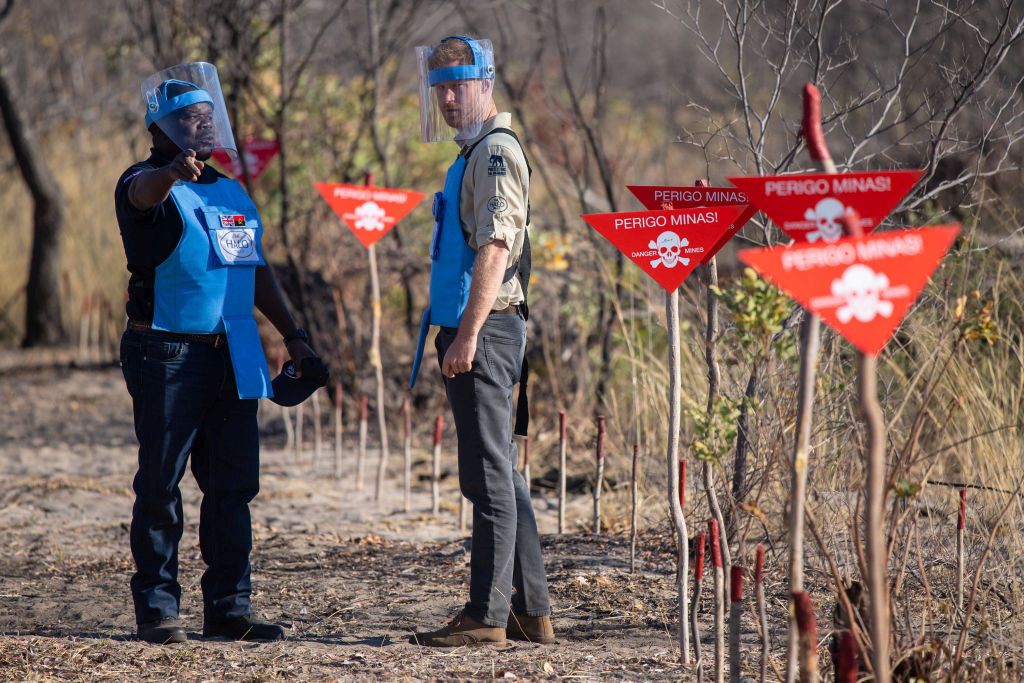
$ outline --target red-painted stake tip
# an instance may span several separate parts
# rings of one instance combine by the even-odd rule
[[[686,461],[682,458],[679,463],[679,500],[681,509],[685,511],[685,494],[686,472]]]
[[[844,236],[860,238],[864,236],[863,228],[861,227],[859,214],[854,208],[847,208],[840,219],[843,227]]]
[[[965,528],[966,512],[966,496],[967,492],[966,488],[961,488],[960,493],[960,505],[958,519],[958,529],[962,530]]]
[[[711,552],[713,565],[717,568],[722,568],[723,565],[719,539],[719,531],[716,519],[710,519],[708,523],[711,548]]]
[[[695,578],[698,582],[702,580],[704,567],[705,555],[706,536],[704,532],[702,532],[696,536],[695,561]]]
[[[740,566],[733,566],[731,570],[730,599],[732,603],[740,602],[743,598],[743,588],[744,568]]]
[[[803,89],[803,111],[802,132],[811,157],[816,160],[821,161],[832,159],[825,143],[824,136],[821,125],[821,105],[820,94],[816,86],[808,82]]]
[[[436,419],[435,425],[434,438],[434,445],[436,446],[441,443],[441,439],[444,423],[444,419],[443,415],[438,415]]]
[[[813,605],[808,592],[804,591],[791,593],[794,603],[795,615],[798,629],[802,636],[806,637],[811,643],[816,643],[817,639],[817,631],[816,622]]]
[[[361,397],[360,410],[360,417],[361,421],[368,421],[368,399],[365,395]]]
[[[858,651],[855,638],[853,634],[850,630],[845,630],[841,633],[838,652],[838,671],[836,679],[837,683],[856,683],[859,676],[859,672]]]
[[[530,447],[530,440],[529,436],[523,437],[524,466],[529,465]]]
[[[765,549],[763,544],[758,543],[756,550],[755,579],[755,584],[760,585],[763,583],[763,570],[765,558]]]

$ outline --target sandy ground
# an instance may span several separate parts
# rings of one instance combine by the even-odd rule
[[[182,615],[191,634],[187,644],[165,648],[136,641],[128,583],[133,569],[128,540],[136,452],[129,399],[116,365],[75,370],[63,357],[0,350],[0,680],[524,680],[693,680],[692,672],[681,673],[677,663],[673,541],[659,499],[646,501],[646,527],[640,536],[637,573],[629,573],[629,543],[625,533],[596,535],[583,531],[557,535],[557,502],[535,480],[534,503],[541,529],[559,644],[546,646],[510,642],[506,647],[436,651],[407,644],[408,633],[444,624],[465,601],[469,558],[466,534],[457,529],[458,496],[451,443],[446,443],[441,514],[430,515],[429,452],[414,449],[413,513],[403,513],[399,481],[389,477],[381,504],[374,504],[371,480],[377,453],[369,453],[366,491],[353,489],[355,434],[347,431],[342,478],[335,479],[329,454],[314,469],[311,446],[301,455],[286,449],[281,409],[267,402],[261,409],[262,491],[254,503],[254,608],[263,616],[289,626],[286,642],[251,644],[202,640],[199,581],[203,566],[196,537],[200,495],[189,473],[183,481],[186,527],[181,549]],[[1003,560],[986,568],[971,638],[979,671],[963,669],[956,680],[1021,680],[1024,634],[1017,596],[1019,558],[1007,549]],[[934,609],[947,610],[952,598],[950,547],[934,546],[907,567],[907,583],[897,598],[901,619],[909,620],[924,593],[932,591]],[[773,670],[783,668],[787,604],[785,545],[776,540],[770,544],[766,576]],[[811,555],[806,570],[819,621],[819,661],[826,672],[833,600],[825,567]],[[760,640],[748,597],[743,620],[743,672],[755,678],[760,664]],[[573,530],[588,528],[591,506],[589,492],[570,496],[568,519]],[[712,607],[706,587],[700,611],[706,657],[711,655]],[[609,520],[616,532],[627,527],[619,495],[609,497]],[[922,526],[947,527],[952,508],[922,517]],[[941,614],[933,617],[931,636],[951,642]],[[846,543],[829,523],[829,545]],[[399,473],[400,449],[392,445],[393,473]],[[848,494],[837,490],[837,508],[852,504]],[[976,557],[982,537],[976,532],[968,554]],[[825,492],[818,492],[819,511],[831,506]],[[930,581],[922,581],[916,568],[927,569]]]
[[[255,607],[263,616],[290,625],[288,641],[268,645],[202,641],[201,636],[200,560],[197,536],[199,493],[189,473],[183,482],[186,527],[181,549],[182,614],[191,633],[189,643],[173,647],[152,646],[132,640],[133,622],[128,582],[133,569],[128,543],[135,451],[130,404],[118,369],[35,369],[10,361],[0,379],[0,641],[0,679],[124,680],[407,679],[571,678],[582,680],[665,680],[678,678],[674,637],[673,551],[667,529],[645,533],[641,541],[640,573],[629,575],[627,538],[579,533],[556,536],[556,504],[539,492],[536,497],[560,644],[553,646],[510,643],[507,647],[448,651],[421,650],[404,642],[411,630],[441,625],[462,605],[468,577],[467,543],[457,527],[455,477],[444,479],[442,514],[431,516],[426,454],[415,452],[414,513],[402,513],[398,481],[388,480],[386,499],[377,507],[370,491],[354,492],[350,476],[353,454],[351,434],[342,481],[332,478],[328,461],[312,472],[308,451],[301,462],[285,450],[279,408],[267,403],[263,408],[262,492],[253,504]],[[576,496],[569,517],[586,518],[590,496]]]

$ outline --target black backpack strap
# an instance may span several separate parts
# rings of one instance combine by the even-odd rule
[[[532,267],[532,252],[528,228],[532,218],[532,209],[528,198],[526,222],[526,231],[522,251],[519,259],[506,273],[503,281],[507,282],[514,276],[518,276],[525,301],[520,305],[524,320],[529,320],[528,290]],[[516,435],[527,437],[529,422],[529,402],[527,393],[530,373],[528,355],[524,355],[520,377],[514,431]],[[491,135],[501,133],[508,135],[519,145],[528,169],[528,177],[532,177],[532,168],[521,142],[513,130],[506,128],[496,128],[471,145],[467,145],[460,153],[467,161],[475,149]]]

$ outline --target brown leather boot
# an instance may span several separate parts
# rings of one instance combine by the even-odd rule
[[[409,637],[410,644],[434,647],[453,647],[491,645],[504,645],[506,641],[506,628],[492,627],[478,621],[460,612],[448,625],[436,631],[425,633],[418,633]]]
[[[510,613],[507,628],[507,635],[509,639],[545,644],[554,644],[555,640],[552,623],[549,616],[540,616],[534,617]]]

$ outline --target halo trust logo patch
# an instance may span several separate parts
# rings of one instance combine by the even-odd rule
[[[486,205],[489,212],[496,214],[500,214],[504,212],[508,209],[508,202],[503,197],[497,196],[493,196],[488,201]]]
[[[251,230],[226,230],[219,233],[218,237],[221,248],[226,254],[237,259],[242,259],[250,257],[255,253],[255,245],[252,232]]]

